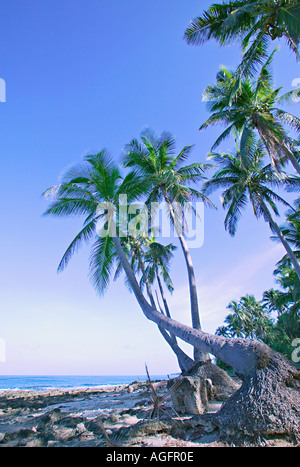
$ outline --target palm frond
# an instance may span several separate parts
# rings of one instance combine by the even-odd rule
[[[93,220],[86,224],[82,230],[77,234],[65,252],[59,264],[58,268],[58,272],[62,272],[67,266],[70,260],[74,253],[78,251],[79,247],[81,246],[83,242],[89,242],[94,235],[95,235],[95,231],[96,221],[94,218]]]
[[[115,263],[116,255],[114,248],[112,237],[109,234],[105,237],[99,237],[93,245],[90,260],[89,277],[92,284],[96,291],[101,295],[105,293],[109,285],[110,280]]]

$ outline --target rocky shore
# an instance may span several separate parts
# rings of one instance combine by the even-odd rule
[[[5,391],[0,394],[0,447],[23,446],[32,447],[71,446],[185,446],[216,445],[216,438],[209,423],[195,433],[196,422],[193,416],[180,416],[173,410],[166,381],[154,382],[152,387],[146,383],[134,382],[132,384],[107,388],[96,388],[65,390],[59,389],[41,392],[31,391]],[[153,387],[159,398],[158,409],[154,413]],[[212,401],[209,411],[217,411],[221,402]]]
[[[41,392],[31,391],[5,391],[0,394],[0,447],[58,447],[62,446],[75,447],[93,446],[106,447],[205,447],[224,446],[218,439],[218,432],[212,421],[212,414],[218,411],[223,402],[221,397],[210,398],[204,414],[182,413],[175,412],[170,381],[161,381],[150,384],[136,381],[131,384],[113,387],[65,390],[59,389]]]

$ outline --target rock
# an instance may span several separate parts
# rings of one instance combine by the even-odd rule
[[[215,364],[209,363],[208,364],[198,363],[188,372],[183,375],[186,376],[198,376],[198,377],[211,380],[213,388],[213,397],[220,401],[224,401],[228,399],[228,397],[238,390],[241,386],[241,382],[238,382],[229,376],[226,371],[222,369]]]
[[[211,380],[207,380],[196,376],[182,376],[169,382],[168,386],[171,396],[172,404],[175,411],[182,414],[203,414],[206,410],[210,398],[212,393],[212,385]]]
[[[156,435],[159,433],[168,433],[174,426],[174,422],[170,421],[148,420],[143,420],[132,426],[128,428],[124,428],[120,430],[120,434],[125,433],[128,438],[132,439],[139,438],[143,438],[149,436]]]
[[[112,412],[109,417],[109,421],[114,424],[118,423],[120,420],[120,415],[113,412]]]
[[[75,429],[64,427],[60,427],[62,428],[56,428],[53,430],[54,434],[54,438],[59,440],[60,442],[64,442],[69,441],[77,437],[78,434]]]
[[[129,393],[133,393],[134,391],[134,387],[130,385],[129,384],[127,391]]]

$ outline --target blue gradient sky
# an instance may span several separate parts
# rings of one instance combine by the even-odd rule
[[[68,165],[80,160],[83,155],[108,147],[118,161],[123,146],[147,125],[159,133],[166,129],[176,135],[179,151],[183,145],[196,144],[190,160],[204,162],[211,145],[222,128],[212,128],[201,134],[197,129],[207,116],[205,105],[201,102],[203,89],[214,80],[220,63],[234,67],[239,63],[240,52],[237,47],[222,48],[212,42],[200,48],[187,46],[182,38],[187,23],[209,5],[211,1],[153,0],[147,3],[136,0],[2,0],[0,34],[1,78],[5,79],[7,90],[7,103],[0,103],[1,134],[0,143],[1,170],[0,174],[1,198],[0,338],[6,342],[6,363],[0,363],[0,374],[142,374],[145,361],[153,374],[171,373],[178,370],[176,361],[154,324],[146,321],[134,299],[120,280],[113,284],[103,300],[98,297],[87,280],[89,250],[82,249],[62,275],[56,275],[56,268],[63,253],[80,226],[79,220],[66,221],[41,217],[47,203],[40,196],[44,190],[57,182],[59,173]],[[254,293],[259,300],[263,291],[274,285],[272,273],[275,262],[283,256],[281,247],[271,242],[268,226],[254,219],[250,210],[246,212],[233,239],[223,229],[224,216],[217,195],[212,198],[218,203],[218,211],[205,211],[205,242],[203,248],[192,251],[197,276],[203,329],[213,333],[222,324],[228,303],[246,293]],[[174,318],[190,323],[187,283],[182,255],[178,250],[173,271],[176,292],[170,300]],[[300,77],[299,66],[283,44],[275,64],[276,84],[290,90],[294,79]],[[300,114],[296,104],[291,111]],[[229,140],[224,149],[232,149]]]

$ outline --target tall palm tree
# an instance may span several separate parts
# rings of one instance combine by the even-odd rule
[[[73,168],[67,171],[60,185],[51,188],[44,194],[51,197],[52,201],[45,214],[60,217],[68,217],[75,215],[85,216],[83,228],[71,244],[63,258],[61,269],[66,266],[71,256],[82,243],[93,239],[97,233],[90,260],[90,267],[92,283],[103,294],[111,277],[116,259],[120,261],[134,294],[145,317],[157,325],[205,353],[211,353],[245,377],[242,387],[223,407],[216,417],[216,423],[223,435],[229,437],[228,433],[252,433],[256,436],[270,432],[277,432],[274,423],[268,415],[277,412],[276,427],[280,419],[280,430],[292,435],[296,435],[299,425],[295,408],[300,405],[299,394],[291,389],[293,379],[297,377],[296,369],[265,345],[259,342],[242,339],[229,339],[200,331],[171,319],[154,308],[144,295],[119,238],[120,231],[116,216],[120,194],[128,194],[128,199],[135,200],[145,190],[137,174],[131,173],[123,177],[115,163],[103,152],[85,158],[85,166]],[[97,228],[98,221],[105,220],[104,224]],[[263,405],[261,399],[262,393],[266,399]],[[232,403],[235,409],[232,413]],[[110,234],[105,236],[106,231]]]
[[[220,188],[225,189],[222,194],[222,202],[223,208],[227,210],[225,221],[225,227],[233,237],[236,233],[237,225],[243,210],[250,200],[254,214],[257,218],[262,217],[269,225],[271,229],[277,236],[287,253],[299,278],[300,278],[300,265],[293,251],[274,218],[272,212],[279,217],[279,212],[276,203],[280,203],[285,206],[292,207],[283,198],[271,189],[280,187],[283,183],[289,183],[288,177],[283,178],[283,174],[280,175],[272,169],[271,164],[264,166],[264,158],[265,154],[261,142],[255,140],[254,135],[249,135],[248,130],[244,130],[240,142],[238,151],[230,154],[223,154],[212,153],[210,156],[216,163],[219,168],[215,173],[210,180],[204,183],[204,192],[209,194],[213,191]],[[244,138],[246,132],[248,138]]]
[[[152,130],[146,129],[140,135],[141,142],[135,139],[125,146],[123,160],[124,166],[132,168],[149,184],[147,204],[149,205],[153,202],[164,200],[168,207],[171,220],[177,232],[186,263],[189,283],[192,324],[194,329],[201,329],[195,273],[191,255],[185,238],[182,229],[177,229],[178,224],[182,225],[176,210],[176,206],[182,207],[185,203],[190,202],[194,199],[199,199],[210,205],[210,201],[201,193],[190,185],[203,180],[204,176],[204,172],[208,166],[207,164],[195,163],[187,165],[183,165],[189,156],[192,146],[185,146],[177,156],[174,155],[175,147],[175,141],[173,137],[170,133],[165,132],[158,138]],[[194,356],[196,361],[204,360],[208,360],[208,356],[200,353],[196,348]]]
[[[146,190],[143,178],[133,171],[123,177],[119,169],[107,151],[103,150],[99,154],[85,156],[84,163],[72,167],[66,170],[61,179],[61,183],[46,190],[43,194],[51,203],[43,215],[47,216],[62,217],[84,216],[83,227],[70,244],[63,256],[58,267],[59,272],[63,271],[68,264],[72,256],[82,244],[92,242],[89,266],[89,275],[92,285],[101,295],[105,293],[118,263],[120,261],[132,290],[143,312],[148,319],[206,353],[213,349],[212,345],[216,345],[215,351],[222,357],[223,353],[222,348],[224,342],[208,334],[179,323],[159,312],[145,297],[137,280],[134,270],[122,243],[123,237],[118,225],[118,213],[120,196],[127,195],[128,202],[135,202]],[[236,368],[247,366],[248,355],[246,350],[241,356],[240,364],[235,363]]]
[[[241,43],[244,53],[243,60],[238,70],[239,76],[244,77],[248,74],[253,74],[257,66],[266,55],[268,46],[272,40],[284,38],[298,59],[300,56],[298,48],[300,37],[300,8],[298,0],[232,0],[213,4],[198,17],[193,20],[186,29],[184,37],[189,44],[202,44],[211,39],[215,39],[222,45],[227,45],[237,40]]]
[[[280,103],[290,101],[293,93],[289,92],[283,95],[279,95],[281,88],[274,89],[273,80],[270,68],[275,50],[264,64],[259,75],[255,80],[248,77],[242,80],[241,87],[238,92],[234,92],[236,81],[235,74],[224,66],[220,66],[220,71],[217,75],[217,80],[216,84],[208,86],[205,91],[203,99],[208,105],[211,115],[201,126],[201,130],[218,123],[224,123],[228,126],[212,147],[212,151],[235,130],[241,131],[245,127],[256,129],[275,167],[279,166],[288,158],[293,165],[296,171],[300,174],[299,152],[295,150],[295,141],[288,137],[284,125],[288,125],[295,131],[300,132],[300,119],[279,107]]]
[[[64,174],[60,185],[52,187],[43,194],[54,199],[49,208],[45,211],[44,215],[59,216],[86,215],[83,228],[70,244],[63,256],[58,267],[59,272],[64,270],[72,256],[83,243],[94,239],[90,261],[89,275],[92,284],[101,295],[105,294],[113,273],[117,274],[120,267],[113,243],[113,236],[120,233],[122,246],[127,255],[131,256],[131,267],[137,271],[141,271],[145,275],[141,246],[141,238],[126,237],[119,231],[116,219],[119,209],[120,196],[127,195],[128,203],[133,202],[146,190],[142,179],[132,172],[123,178],[118,168],[107,151],[103,150],[96,155],[86,156],[85,160],[87,164],[73,167]],[[175,353],[182,370],[189,370],[194,363],[182,350],[164,328],[159,327],[160,332]],[[147,281],[147,291],[151,304],[155,309],[155,304],[150,286]]]

